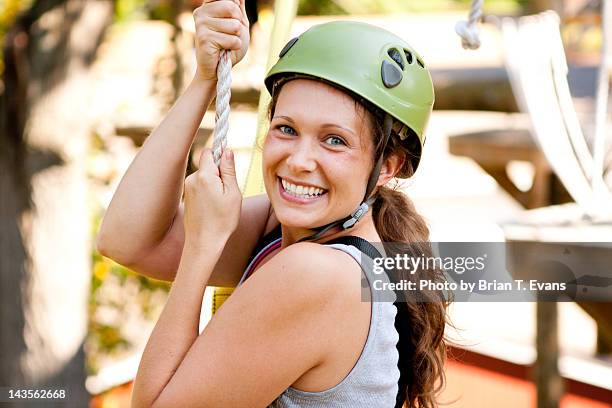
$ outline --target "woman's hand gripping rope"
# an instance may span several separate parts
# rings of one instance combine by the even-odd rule
[[[202,5],[194,11],[194,20],[196,28],[196,56],[198,63],[197,74],[203,79],[217,79],[216,94],[216,110],[215,127],[213,143],[213,155],[215,164],[219,167],[222,153],[227,143],[227,135],[229,127],[229,118],[231,89],[231,66],[239,62],[245,56],[249,42],[249,25],[245,9],[245,0],[205,0]]]
[[[197,247],[204,247],[211,240],[215,240],[225,242],[237,227],[241,211],[242,197],[236,177],[234,155],[232,151],[227,148],[223,153],[219,168],[214,164],[212,149],[204,149],[201,155],[199,170],[187,177],[185,181],[185,212],[184,216],[185,236],[185,244]]]
[[[196,75],[205,80],[217,80],[217,69],[222,52],[228,50],[232,66],[237,64],[246,54],[250,42],[249,25],[245,9],[245,0],[205,0],[202,5],[194,10],[193,15],[195,26],[195,46],[197,65]]]

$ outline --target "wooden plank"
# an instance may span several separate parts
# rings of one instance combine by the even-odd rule
[[[121,127],[116,127],[115,133],[119,136],[129,137],[134,143],[134,145],[138,147],[142,146],[147,137],[153,132],[154,128],[153,126],[125,126]],[[212,134],[212,129],[206,128],[199,128],[194,142],[194,146],[204,146]]]
[[[584,243],[591,247],[598,246],[610,247],[612,240],[612,207],[609,215],[596,218],[587,218],[580,207],[574,203],[570,203],[525,211],[518,219],[507,221],[502,227],[508,241],[544,242],[549,243],[559,242],[572,243]]]
[[[518,160],[527,161],[550,171],[550,167],[547,163],[544,157],[533,140],[528,129],[492,129],[484,131],[456,135],[449,138],[449,149],[452,154],[467,156],[472,158],[480,164],[485,165],[499,166],[505,164],[511,160]]]

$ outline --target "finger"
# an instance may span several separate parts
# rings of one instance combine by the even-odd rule
[[[208,148],[204,148],[202,152],[199,163],[199,171],[201,175],[213,174],[219,177],[219,171],[217,167],[214,162],[213,156],[212,149]]]
[[[242,46],[242,41],[239,36],[220,33],[210,30],[208,31],[207,36],[210,41],[214,45],[219,49],[232,50],[240,50]]]
[[[237,5],[234,1],[230,0],[219,0],[212,2],[208,2],[202,6],[202,10],[204,11],[204,15],[207,15],[211,17],[222,18],[232,18],[242,22],[242,12],[239,5]]]
[[[248,26],[249,25],[249,21],[248,20],[245,6],[246,0],[236,0],[239,4],[241,10],[242,16],[242,20],[244,24]]]
[[[220,171],[220,176],[223,182],[224,188],[231,190],[235,190],[239,189],[236,174],[235,163],[233,151],[229,149],[225,149],[223,153],[221,158]]]
[[[209,30],[224,34],[233,35],[240,35],[242,25],[240,21],[232,18],[227,18],[205,17],[205,24],[209,29]]]

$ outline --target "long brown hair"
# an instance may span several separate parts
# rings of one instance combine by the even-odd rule
[[[399,354],[398,364],[400,375],[396,407],[419,408],[432,408],[438,406],[436,398],[445,384],[444,365],[446,357],[446,346],[444,335],[447,317],[446,312],[449,303],[439,291],[419,291],[416,295],[411,291],[396,291],[397,299],[395,303],[398,312],[396,316],[395,325],[399,335],[397,347]],[[394,187],[382,186],[377,190],[377,198],[373,206],[373,218],[376,229],[384,245],[387,257],[393,257],[397,254],[405,254],[412,257],[432,257],[433,253],[429,240],[429,229],[423,217],[419,215],[410,199],[403,193],[396,190],[401,184],[396,181]],[[414,172],[409,158],[416,150],[415,146],[420,142],[414,134],[405,142],[400,142],[399,138],[392,134],[383,153],[384,159],[393,154],[404,155],[410,177]],[[403,280],[417,282],[421,280],[440,282],[444,280],[441,270],[422,268],[412,275],[407,269],[390,271],[396,282]],[[361,104],[373,125],[377,154],[381,154],[383,130],[383,113],[365,101],[356,99],[356,103]]]
[[[397,346],[399,355],[398,366],[400,374],[396,407],[415,408],[432,408],[437,407],[436,397],[444,385],[444,364],[446,356],[446,346],[444,338],[447,302],[439,292],[421,291],[417,300],[409,298],[409,291],[398,291],[396,304],[397,310],[395,325],[399,335]],[[382,186],[376,192],[377,198],[373,205],[373,218],[376,229],[384,245],[386,255],[390,257],[401,254],[417,257],[422,256],[429,257],[433,255],[429,239],[429,229],[423,217],[419,215],[410,199],[403,193],[396,190],[400,183],[396,183],[394,187]],[[404,142],[400,142],[398,137],[392,136],[382,152],[384,113],[368,101],[348,90],[326,81],[322,81],[350,95],[355,101],[356,110],[364,115],[370,126],[375,148],[375,154],[372,158],[372,166],[379,154],[383,154],[384,159],[395,154],[405,158],[409,171],[409,176],[413,174],[410,157],[420,153],[420,144],[414,133]],[[407,270],[389,271],[397,280],[418,281],[424,279],[435,281],[443,281],[441,271],[433,269],[422,269],[412,275]],[[267,116],[272,118],[282,86],[298,76],[280,81],[275,85]]]

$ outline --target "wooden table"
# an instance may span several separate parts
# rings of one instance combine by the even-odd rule
[[[556,177],[546,159],[533,140],[528,129],[495,129],[485,131],[458,135],[449,137],[449,150],[451,154],[468,157],[472,159],[499,183],[498,184],[524,207],[528,209],[541,207],[556,203],[562,203],[570,201],[569,196]],[[509,178],[506,170],[508,165],[512,161],[522,161],[530,163],[534,169],[534,176],[531,188],[527,191],[521,191]]]

